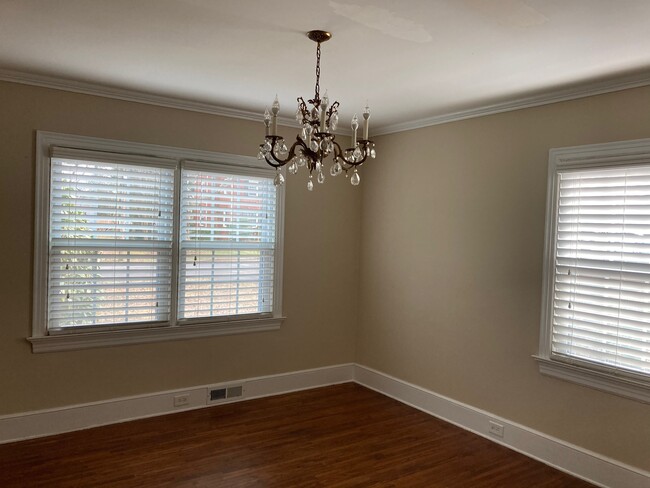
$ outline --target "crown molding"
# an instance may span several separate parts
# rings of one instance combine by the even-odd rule
[[[576,99],[650,85],[650,73],[644,73],[624,76],[609,80],[593,82],[569,88],[554,90],[541,94],[508,101],[485,105],[465,110],[376,127],[372,132],[373,137],[422,128],[457,121]],[[11,70],[0,69],[0,81],[5,81],[109,98],[197,112],[258,122],[262,119],[259,113],[245,110],[224,107],[214,104],[169,96],[157,95],[135,90],[111,87],[99,84]],[[300,126],[293,118],[279,117],[279,125],[296,128]],[[350,131],[340,130],[335,133],[350,136]]]
[[[522,109],[571,100],[650,85],[650,73],[641,73],[643,74],[631,75],[605,81],[594,82],[573,87],[550,91],[546,93],[483,106],[451,113],[438,115],[410,121],[382,126],[373,131],[373,137],[422,128],[430,126]]]
[[[77,93],[121,100],[196,112],[257,122],[262,122],[262,114],[250,111],[225,107],[210,103],[200,102],[182,98],[152,94],[140,91],[111,87],[94,83],[73,80],[45,75],[41,75],[5,69],[0,69],[0,81],[5,81]],[[301,127],[294,118],[278,116],[278,125],[295,128]],[[340,129],[333,132],[338,135],[351,136],[351,130]]]
[[[257,122],[261,122],[262,118],[261,113],[225,107],[214,104],[167,96],[157,95],[135,90],[111,87],[94,83],[73,80],[45,75],[40,75],[4,69],[0,69],[0,80],[83,94],[166,107],[246,120]],[[299,128],[297,123],[293,118],[285,117],[277,117],[280,125]]]

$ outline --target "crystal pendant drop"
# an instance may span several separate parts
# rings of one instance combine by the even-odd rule
[[[310,150],[312,150],[314,152],[318,152],[319,148],[319,145],[317,141],[316,140],[312,140],[310,146]]]
[[[295,160],[295,158],[291,163],[288,168],[289,174],[290,172],[293,176],[294,175],[298,172],[298,166]]]
[[[302,112],[299,106],[298,109],[296,111],[296,119],[298,123],[302,122]]]
[[[351,178],[350,181],[353,186],[355,186],[359,185],[360,181],[360,177],[356,169],[355,169]]]
[[[339,161],[337,160],[334,165],[333,164],[330,170],[330,174],[333,176],[336,176],[340,174],[342,171],[342,167]]]
[[[261,147],[258,153],[257,157],[259,160],[264,159],[264,153],[262,149]]]
[[[317,178],[317,180],[319,184],[323,184],[325,180],[325,177],[323,173],[321,172],[319,172]]]
[[[276,156],[283,157],[286,155],[283,150],[284,143],[282,140],[278,140],[275,144],[274,149],[274,153],[278,155]]]
[[[305,166],[306,162],[305,158],[302,156],[301,155],[298,159],[297,163],[299,167]]]
[[[315,170],[318,172],[320,172],[322,168],[322,163],[319,161],[318,160],[315,164]]]
[[[337,112],[334,112],[331,117],[330,120],[330,126],[331,130],[335,130],[337,127],[339,121],[339,117]]]
[[[276,187],[281,186],[284,182],[284,177],[280,171],[279,169],[278,169],[274,178],[273,182]]]
[[[370,152],[370,157],[372,158],[376,158],[376,151],[373,147]]]
[[[361,149],[358,147],[356,147],[353,152],[353,158],[357,161],[361,160],[363,155]]]
[[[310,179],[308,180],[307,187],[308,191],[313,191],[314,186],[311,175],[310,174]]]
[[[269,140],[266,140],[263,146],[263,150],[266,152],[267,152],[271,151],[272,147],[272,146]]]
[[[300,135],[301,139],[305,141],[306,141],[308,137],[307,132],[304,126],[301,130]]]
[[[321,149],[325,154],[329,154],[331,152],[333,148],[333,144],[331,140],[328,138],[324,138],[320,145]]]

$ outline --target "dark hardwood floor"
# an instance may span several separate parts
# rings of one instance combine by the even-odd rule
[[[335,386],[169,415],[10,444],[0,445],[0,487],[368,487],[459,487],[476,488],[545,487],[588,487],[592,486],[524,456],[355,384]]]

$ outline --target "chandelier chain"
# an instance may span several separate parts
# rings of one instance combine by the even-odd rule
[[[319,91],[320,87],[319,83],[320,77],[320,70],[321,48],[321,44],[319,41],[317,44],[317,52],[316,75],[315,96],[315,100],[319,102],[320,100]]]

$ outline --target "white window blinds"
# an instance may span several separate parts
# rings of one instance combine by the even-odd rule
[[[249,176],[224,172],[184,168],[182,174],[180,236],[179,317],[184,319],[266,313],[272,311],[276,234],[276,189],[271,178],[253,175]]]
[[[553,298],[552,351],[554,355],[593,362],[614,369],[650,375],[650,165],[609,169],[595,169],[559,172],[558,220],[555,241],[555,268]]]
[[[77,157],[74,150],[54,148],[51,161],[49,251],[48,330],[54,330],[74,327],[168,321],[170,316],[171,288],[174,169],[146,164],[128,164]]]

